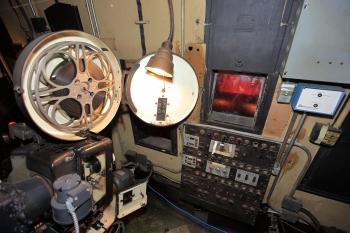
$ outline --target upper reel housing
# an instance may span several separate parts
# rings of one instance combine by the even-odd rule
[[[28,115],[41,130],[58,139],[72,141],[84,139],[76,134],[86,130],[98,133],[108,125],[116,113],[121,100],[121,70],[118,62],[110,49],[100,40],[89,34],[79,31],[69,30],[46,34],[29,43],[20,55],[14,69],[14,82],[17,101],[22,111]]]

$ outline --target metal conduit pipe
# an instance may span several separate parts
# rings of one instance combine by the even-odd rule
[[[304,123],[307,115],[306,113],[303,113],[295,131],[289,144],[286,150],[281,159],[281,163],[283,167],[291,150],[297,138]]]
[[[307,156],[307,160],[295,183],[294,184],[289,194],[288,195],[292,197],[294,196],[296,190],[311,164],[312,160],[312,155],[309,149],[303,145],[299,143],[295,143],[292,147],[296,147],[304,151],[306,156]],[[271,191],[271,196],[273,192],[276,185],[275,183],[275,186],[274,185],[273,190],[271,186],[270,193]],[[266,203],[270,205],[270,199],[267,199]],[[276,177],[275,180],[277,184],[278,177]]]
[[[276,157],[279,164],[281,164],[280,161],[283,155],[288,141],[292,132],[292,130],[295,124],[298,114],[299,113],[295,112],[293,114],[287,130],[285,135],[280,149]]]
[[[96,35],[99,38],[101,38],[100,33],[99,26],[98,28],[98,23],[97,19],[94,5],[93,0],[90,0],[90,4],[92,16],[95,27]]]
[[[272,184],[267,197],[267,203],[269,203],[273,192],[276,186],[281,174],[281,171],[285,165],[286,160],[291,150],[294,145],[296,140],[305,121],[307,115],[304,113],[299,121],[296,129],[292,137],[292,138],[288,144],[288,146],[285,152],[280,155],[282,155],[280,161],[280,169]],[[294,117],[296,117],[293,113],[292,121]],[[292,122],[290,123],[294,125],[294,123]],[[289,127],[287,131],[288,131],[290,127]]]
[[[308,148],[303,145],[299,144],[295,144],[295,146],[303,150],[307,156],[307,161],[306,161],[302,170],[299,174],[299,175],[290,192],[289,196],[293,197],[295,194],[297,188],[301,182],[305,175],[307,171],[311,164],[312,160],[312,156],[311,152]]]
[[[90,24],[92,31],[93,35],[95,36],[97,35],[96,32],[92,17],[92,15],[90,5],[90,0],[85,0],[85,4],[86,6],[89,19]]]
[[[180,53],[182,57],[184,54],[185,41],[184,36],[185,38],[184,26],[185,10],[185,0],[181,0],[181,21],[180,28],[181,26],[180,31],[181,34]]]

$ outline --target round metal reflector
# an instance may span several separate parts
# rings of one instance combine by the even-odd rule
[[[40,129],[52,136],[59,139],[71,141],[83,139],[77,133],[88,130],[97,133],[104,129],[110,122],[116,113],[121,100],[121,73],[120,66],[112,52],[102,41],[84,32],[68,30],[44,35],[29,43],[20,55],[14,69],[14,82],[17,101],[20,107],[34,122]]]
[[[169,126],[180,122],[186,118],[191,112],[195,106],[198,98],[198,81],[195,72],[190,64],[186,60],[179,56],[173,54],[174,73],[172,78],[158,76],[146,70],[145,67],[153,54],[150,54],[139,61],[133,68],[130,75],[127,80],[125,91],[126,91],[126,97],[130,108],[136,116],[146,123],[158,126]]]

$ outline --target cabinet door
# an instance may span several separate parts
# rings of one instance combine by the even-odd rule
[[[231,70],[245,72],[265,73],[266,74],[274,71],[282,41],[283,33],[279,33],[285,25],[282,22],[283,15],[290,11],[284,8],[288,8],[287,0],[283,1],[279,0],[218,0],[207,0],[207,17],[208,29],[206,32],[206,41],[208,45],[208,67],[212,69]]]

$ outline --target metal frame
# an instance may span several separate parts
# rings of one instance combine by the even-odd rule
[[[273,61],[271,61],[271,67],[267,73],[256,70],[243,70],[234,63],[229,71],[243,72],[257,74],[266,76],[265,85],[257,111],[259,111],[252,125],[247,124],[243,126],[244,121],[236,119],[227,120],[226,117],[215,117],[211,110],[211,103],[212,93],[214,86],[214,72],[218,70],[223,70],[218,67],[212,67],[211,62],[212,58],[211,57],[210,47],[209,45],[206,60],[208,68],[204,85],[204,89],[202,101],[201,122],[206,123],[213,124],[224,127],[237,129],[254,133],[261,134],[264,127],[267,116],[281,68],[285,65],[285,58],[287,55],[292,35],[290,31],[295,27],[295,23],[298,19],[302,5],[304,0],[290,1],[286,0],[284,6],[280,21],[280,28],[276,37],[275,46],[273,52]],[[212,0],[207,0],[207,8],[205,28],[205,40],[207,44],[214,43],[211,39],[212,37],[210,27],[212,27],[211,18],[212,18],[211,11],[215,2]],[[233,114],[229,116],[232,118]]]

